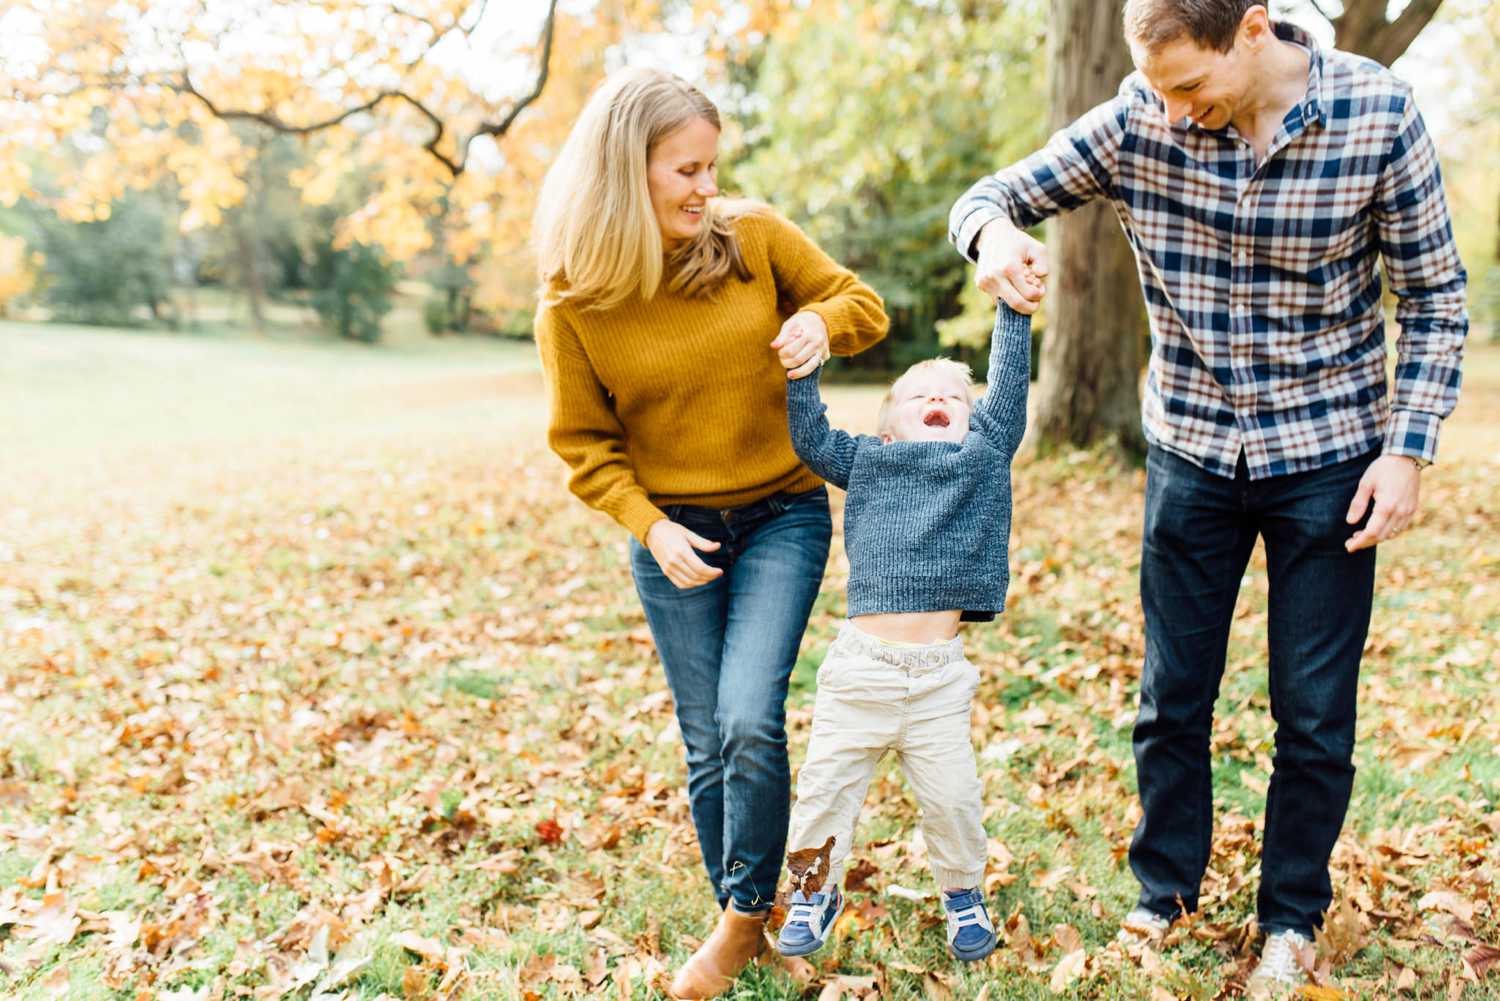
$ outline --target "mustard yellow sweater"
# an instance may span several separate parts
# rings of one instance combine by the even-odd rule
[[[786,318],[800,309],[817,313],[826,322],[834,354],[854,354],[883,338],[889,326],[880,297],[851,273],[834,262],[791,222],[768,210],[756,210],[733,224],[741,250],[753,277],[748,283],[732,275],[710,298],[688,299],[662,288],[649,302],[635,298],[607,311],[590,310],[571,302],[542,304],[534,326],[550,399],[549,445],[571,467],[570,488],[585,503],[610,515],[642,541],[668,505],[687,504],[724,508],[749,503],[779,491],[809,490],[823,482],[794,455],[786,425],[786,374],[770,344]]]

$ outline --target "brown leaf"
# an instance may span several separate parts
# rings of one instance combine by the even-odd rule
[[[42,899],[40,907],[17,922],[14,934],[18,937],[36,940],[37,946],[57,946],[64,945],[71,941],[78,929],[80,922],[76,909],[61,892],[47,893]]]
[[[800,892],[809,895],[820,891],[826,882],[830,873],[830,856],[835,843],[835,837],[830,835],[820,848],[801,849],[789,852],[787,858],[787,868],[790,881],[788,893]]]
[[[1481,943],[1474,946],[1464,955],[1464,963],[1467,969],[1471,971],[1475,977],[1481,979],[1489,975],[1500,962],[1500,949],[1490,945]]]
[[[783,971],[800,987],[807,987],[817,980],[819,974],[817,968],[809,961],[801,957],[792,957],[782,956],[772,948],[766,953],[762,953],[763,961],[769,961]]]
[[[591,987],[597,988],[608,978],[607,953],[603,947],[596,947],[590,955],[587,964],[584,974]]]
[[[876,988],[877,978],[873,976],[838,975],[827,981],[818,996],[817,1001],[840,1001],[847,995],[857,999],[862,998],[864,994]]]
[[[1339,904],[1325,913],[1322,927],[1316,930],[1315,937],[1318,954],[1334,966],[1340,966],[1353,958],[1368,942],[1369,921],[1354,906],[1350,897],[1346,896],[1340,900]]]
[[[403,971],[402,982],[402,995],[408,1001],[421,1001],[430,995],[430,976],[428,970],[422,966],[409,966]]]
[[[1417,904],[1419,910],[1441,910],[1458,918],[1467,924],[1471,924],[1474,916],[1474,904],[1456,892],[1449,890],[1433,890],[1422,896]]]
[[[942,975],[932,971],[927,971],[923,973],[922,984],[924,997],[931,1001],[952,1001],[953,995],[946,978]]]
[[[1061,994],[1066,990],[1085,973],[1088,960],[1085,950],[1080,948],[1063,956],[1053,969],[1049,982],[1049,986],[1053,993]]]
[[[392,941],[395,945],[421,956],[426,960],[435,962],[441,960],[445,954],[445,948],[434,939],[425,938],[412,931],[403,931],[393,936]]]
[[[870,885],[870,880],[879,874],[879,867],[867,859],[860,859],[846,871],[844,879],[844,891],[849,892],[874,892],[875,888]]]
[[[1311,984],[1305,984],[1298,987],[1295,993],[1297,997],[1307,999],[1307,1001],[1349,1001],[1354,995],[1336,988]]]

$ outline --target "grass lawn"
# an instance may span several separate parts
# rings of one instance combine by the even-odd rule
[[[0,767],[0,994],[8,998],[647,998],[708,928],[714,912],[690,822],[679,733],[628,573],[624,532],[569,497],[561,464],[544,449],[545,401],[529,345],[412,339],[390,346],[0,324]],[[1259,554],[1246,576],[1214,729],[1216,837],[1201,910],[1157,953],[1110,944],[1135,888],[1123,855],[1137,814],[1129,739],[1142,646],[1136,582],[1143,475],[1090,452],[1026,458],[1018,465],[1011,611],[966,635],[984,678],[974,715],[993,851],[986,886],[1005,941],[988,963],[965,969],[946,956],[937,902],[897,890],[931,891],[911,796],[888,761],[872,787],[855,853],[866,875],[828,947],[811,963],[757,966],[735,986],[732,998],[1210,998],[1235,996],[1250,959],[1260,820],[1273,742],[1264,664],[1265,568]],[[1420,525],[1381,551],[1376,615],[1365,657],[1354,804],[1334,860],[1335,910],[1319,954],[1328,997],[1500,998],[1500,972],[1487,976],[1481,943],[1500,944],[1495,877],[1500,868],[1500,448],[1500,348],[1474,344],[1439,466],[1426,474]],[[837,542],[787,706],[794,767],[807,741],[816,669],[843,609],[844,555]],[[878,388],[832,389],[833,416],[848,427],[872,423]]]

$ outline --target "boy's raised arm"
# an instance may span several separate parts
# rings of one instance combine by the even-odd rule
[[[821,400],[819,389],[821,367],[802,378],[789,380],[787,386],[787,421],[792,444],[799,458],[815,473],[836,486],[846,490],[859,443],[856,438],[841,430],[831,428],[826,418],[826,407]]]
[[[1013,455],[1019,447],[1026,425],[1031,350],[1030,317],[1018,313],[1002,302],[998,306],[992,337],[986,392],[974,409],[975,427],[998,448],[1008,456]]]

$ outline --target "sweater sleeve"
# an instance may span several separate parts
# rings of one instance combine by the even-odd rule
[[[882,299],[874,290],[832,259],[792,222],[773,212],[765,212],[758,215],[769,227],[768,252],[778,294],[797,311],[805,310],[818,314],[827,326],[832,354],[851,355],[864,350],[884,338],[890,327]]]
[[[606,390],[596,373],[576,333],[556,308],[539,307],[534,331],[546,380],[549,403],[548,444],[570,469],[569,488],[584,503],[613,517],[644,544],[650,526],[666,517],[637,482],[635,472],[624,445],[624,432]]]
[[[841,489],[847,489],[859,443],[856,438],[841,430],[831,428],[826,418],[826,406],[822,403],[819,390],[820,367],[806,377],[788,381],[787,402],[788,427],[794,449],[799,457],[813,472]]]
[[[1007,457],[1013,456],[1020,444],[1026,427],[1031,345],[1030,318],[1000,302],[993,331],[987,379],[988,387],[984,396],[975,406],[973,418],[975,428]]]

